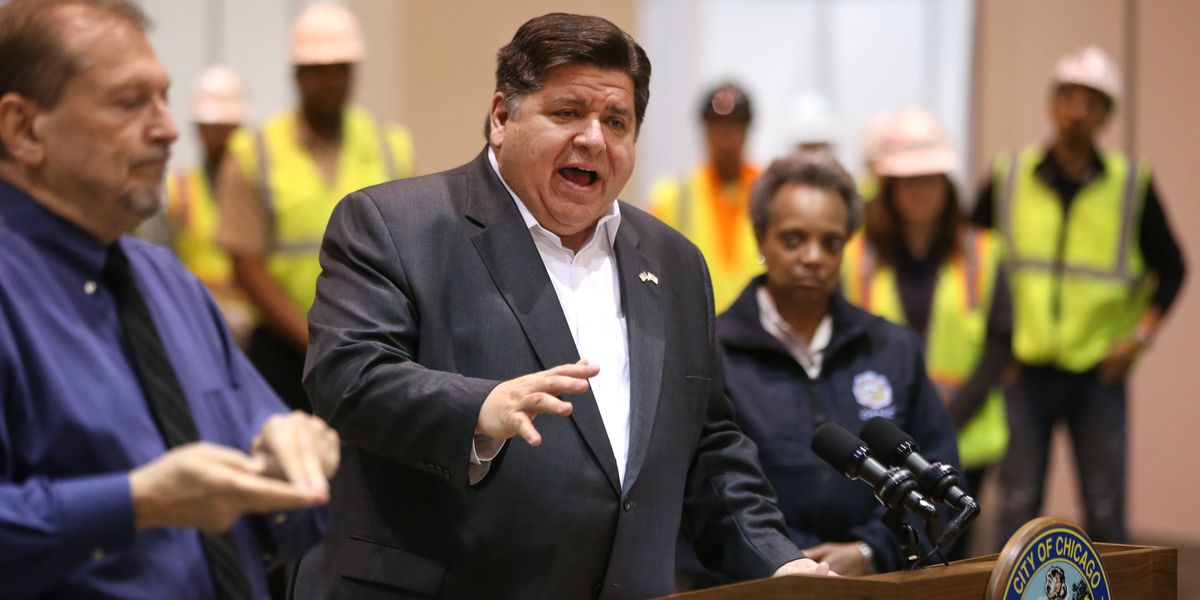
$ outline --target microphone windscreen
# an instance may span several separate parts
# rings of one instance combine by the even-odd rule
[[[828,422],[817,428],[810,447],[816,454],[843,474],[856,470],[857,463],[862,459],[861,449],[865,448],[862,441],[836,423]]]
[[[898,453],[899,449],[907,443],[909,452],[918,450],[915,440],[888,419],[881,417],[875,417],[868,420],[860,432],[861,439],[865,442],[874,456],[885,463],[902,462],[908,452]]]

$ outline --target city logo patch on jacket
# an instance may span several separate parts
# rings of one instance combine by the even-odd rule
[[[854,376],[852,390],[856,402],[862,407],[859,411],[860,419],[864,421],[874,417],[881,417],[892,419],[895,415],[892,388],[887,377],[874,371],[866,371]]]

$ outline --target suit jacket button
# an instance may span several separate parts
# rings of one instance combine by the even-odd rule
[[[632,501],[628,499],[625,499],[623,505],[623,511],[628,512],[632,509],[633,505]]]

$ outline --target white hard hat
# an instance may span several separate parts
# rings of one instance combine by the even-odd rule
[[[893,118],[881,146],[881,152],[876,168],[879,175],[891,177],[906,177],[950,173],[959,166],[959,158],[943,128],[932,115],[921,109],[912,108],[897,113]]]
[[[222,65],[217,65],[206,68],[197,81],[193,96],[190,116],[193,122],[203,124],[241,124],[246,120],[249,110],[241,78],[229,67]]]
[[[788,136],[789,143],[793,146],[799,146],[807,144],[831,144],[837,139],[837,128],[828,103],[824,96],[812,91],[805,91],[793,97],[790,106]]]
[[[1120,99],[1122,85],[1120,73],[1111,58],[1097,46],[1090,45],[1065,56],[1058,61],[1054,70],[1054,82],[1059,85],[1074,84],[1094,89],[1104,94],[1115,103]]]
[[[293,65],[316,65],[361,62],[365,56],[365,48],[357,20],[349,10],[339,4],[327,3],[319,3],[311,6],[301,13],[293,24],[292,35],[291,57]]]

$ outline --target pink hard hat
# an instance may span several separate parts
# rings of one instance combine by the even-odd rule
[[[249,111],[241,78],[229,67],[221,65],[207,67],[198,79],[192,101],[190,117],[193,122],[203,124],[241,124],[247,119]]]
[[[958,168],[959,158],[943,128],[931,114],[921,109],[912,108],[899,112],[894,116],[882,141],[877,167],[880,176],[903,177],[949,173]]]
[[[1120,99],[1122,83],[1119,71],[1110,57],[1097,46],[1091,45],[1064,56],[1056,63],[1054,71],[1054,82],[1059,85],[1068,84],[1080,85],[1099,91],[1115,103]]]

